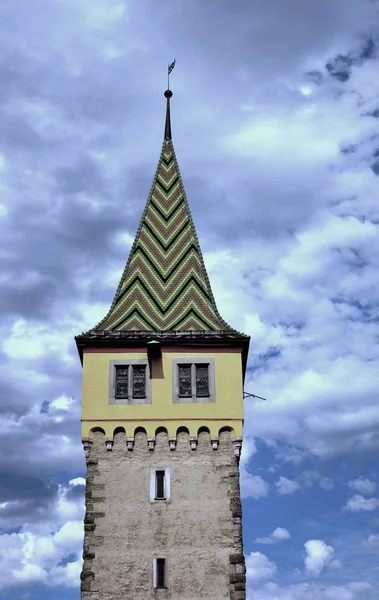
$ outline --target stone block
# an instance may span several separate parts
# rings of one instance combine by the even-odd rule
[[[94,575],[93,571],[89,570],[83,570],[80,577],[81,579],[81,581],[85,581],[92,580],[94,579]]]
[[[246,583],[242,582],[236,582],[234,586],[236,592],[237,591],[245,591],[246,589]]]
[[[241,563],[239,563],[235,565],[235,572],[238,574],[244,574],[246,573],[246,569],[245,564]]]
[[[91,501],[92,503],[96,503],[105,502],[106,500],[105,496],[94,496],[96,497],[91,497]]]
[[[230,564],[245,563],[245,559],[243,554],[232,554],[229,556],[229,560]]]
[[[105,517],[105,512],[103,511],[97,511],[92,513],[95,519],[101,518]]]
[[[242,515],[242,511],[241,504],[239,500],[240,499],[232,499],[230,502],[230,508],[233,517],[241,517]]]
[[[94,523],[95,520],[94,515],[93,513],[87,513],[85,514],[84,523],[89,524]]]
[[[81,592],[90,592],[91,580],[86,580],[81,582],[81,587],[80,585]],[[82,596],[82,600],[83,600],[84,596]],[[90,598],[90,596],[87,597]]]

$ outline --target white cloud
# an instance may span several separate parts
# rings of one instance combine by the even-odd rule
[[[73,403],[73,398],[62,395],[62,396],[59,397],[54,399],[50,404],[50,408],[54,410],[61,411],[67,411],[69,410]]]
[[[240,478],[241,494],[242,498],[247,498],[249,497],[257,499],[267,496],[270,490],[269,484],[260,476],[251,474],[247,469],[247,465],[252,456],[257,452],[257,449],[253,438],[246,436],[243,441],[240,466]]]
[[[42,583],[51,586],[77,587],[82,563],[81,557],[83,541],[83,520],[84,512],[83,499],[77,500],[71,500],[65,496],[69,488],[61,485],[57,502],[51,518],[40,524],[26,524],[22,526],[20,532],[0,535],[0,589],[4,589],[9,586],[16,586],[21,582],[25,584]],[[58,564],[63,560],[73,555],[75,559],[63,566]],[[71,517],[76,520],[67,520]]]
[[[333,479],[332,479],[328,477],[323,477],[319,482],[319,486],[323,489],[327,491],[329,491],[334,488],[335,485]]]
[[[269,484],[260,476],[251,474],[242,466],[240,472],[240,476],[241,494],[242,498],[249,498],[258,499],[267,496],[270,490]]]
[[[271,544],[291,538],[291,536],[287,529],[279,527],[272,532],[269,536],[261,538],[256,538],[253,543],[260,544]]]
[[[309,452],[303,448],[301,448],[285,444],[272,444],[275,449],[275,454],[276,458],[283,460],[285,462],[289,462],[296,466],[300,465],[308,456],[309,458]],[[309,473],[310,475],[311,472],[304,471],[305,474]],[[269,440],[267,443],[270,444]]]
[[[111,1],[111,2],[96,1],[96,6],[86,0],[80,0],[77,4],[81,9],[87,25],[96,29],[102,29],[111,27],[117,21],[123,17],[126,11],[126,7],[124,3]]]
[[[259,552],[251,552],[246,558],[246,562],[247,578],[248,582],[256,581],[263,579],[267,579],[274,576],[277,571],[277,567],[275,563],[269,560],[267,556]]]
[[[379,507],[379,498],[365,498],[361,495],[358,494],[349,499],[343,509],[353,512],[372,511]]]
[[[356,490],[362,494],[368,495],[374,493],[376,489],[376,483],[371,481],[367,478],[360,477],[355,479],[348,482],[348,486],[352,489]]]
[[[23,319],[17,319],[11,327],[10,335],[3,339],[2,346],[7,356],[15,360],[26,359],[35,361],[45,356],[59,356],[59,360],[72,364],[73,360],[70,351],[71,340],[69,335],[73,324],[62,318],[62,329],[68,326],[68,331],[63,335],[58,335],[47,323],[39,325],[28,323]]]
[[[77,477],[73,479],[72,478],[69,482],[69,485],[76,486],[84,486],[86,482],[85,478],[81,477]]]
[[[234,151],[259,160],[274,160],[279,157],[287,167],[300,161],[304,168],[308,161],[314,165],[318,161],[323,162],[337,158],[339,150],[339,141],[344,134],[341,119],[337,123],[334,115],[323,112],[323,106],[305,104],[287,114],[287,118],[284,122],[279,116],[261,115],[261,119],[255,119],[251,124],[247,121],[241,129],[224,141],[228,148],[232,147]],[[315,122],[320,126],[319,135],[315,134]],[[323,135],[324,129],[329,129],[331,135],[328,137]]]
[[[275,484],[277,491],[279,495],[286,495],[291,494],[301,489],[299,483],[294,480],[291,480],[283,476],[280,476],[278,480]]]
[[[308,540],[304,545],[306,551],[305,564],[306,571],[313,577],[318,577],[327,565],[328,567],[332,561],[332,558],[334,554],[334,548],[321,540],[314,539],[312,540]]]
[[[376,600],[376,588],[371,584],[367,582],[353,582],[337,585],[317,585],[314,583],[304,582],[282,587],[272,582],[268,582],[258,589],[255,585],[248,591],[247,600],[347,600],[359,600],[363,597],[367,600]]]
[[[379,534],[370,534],[366,540],[362,540],[361,545],[365,547],[372,548],[374,548],[379,547]]]
[[[241,453],[241,463],[242,465],[246,465],[249,461],[252,456],[257,452],[257,450],[254,439],[246,436],[243,440],[242,448]]]
[[[321,477],[318,471],[309,469],[302,472],[300,476],[301,484],[309,488],[313,487],[314,483]]]

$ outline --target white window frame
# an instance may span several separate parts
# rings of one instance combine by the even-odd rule
[[[134,405],[137,404],[151,404],[152,400],[151,387],[151,378],[148,360],[140,359],[122,359],[118,360],[109,360],[109,404],[121,405],[130,404]],[[146,394],[145,398],[132,398],[133,384],[133,366],[143,366],[146,371]],[[129,388],[128,398],[116,398],[116,366],[121,366],[128,367],[129,371],[128,382],[128,390]]]
[[[173,378],[173,403],[210,403],[216,401],[215,394],[215,365],[214,358],[209,357],[205,358],[201,357],[185,357],[187,358],[174,359],[172,364]],[[196,365],[203,365],[208,364],[209,388],[209,396],[205,397],[196,397]],[[191,372],[192,394],[191,396],[184,397],[179,395],[179,365],[186,365],[191,366]]]
[[[164,467],[156,467],[150,470],[150,502],[166,502],[170,500],[171,486],[171,475],[170,468]],[[156,499],[156,471],[164,471],[164,492],[165,498]]]

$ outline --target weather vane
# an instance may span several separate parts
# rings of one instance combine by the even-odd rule
[[[252,393],[246,392],[244,389],[243,394],[243,396],[244,398],[249,397],[257,398],[265,401],[268,399],[259,396]]]
[[[169,77],[171,73],[175,66],[176,60],[175,58],[174,61],[170,64],[168,66],[168,90],[170,89],[169,84]]]

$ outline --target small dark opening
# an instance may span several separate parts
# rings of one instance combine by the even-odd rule
[[[164,588],[166,587],[165,583],[165,559],[163,558],[157,558],[157,588]]]
[[[156,473],[156,499],[165,499],[165,491],[164,487],[165,471],[163,470],[157,470]]]

